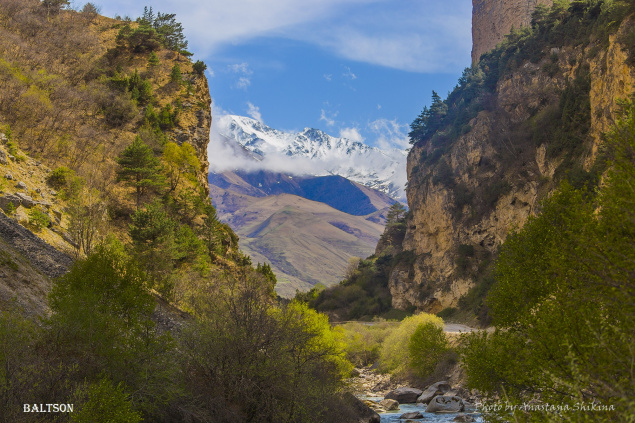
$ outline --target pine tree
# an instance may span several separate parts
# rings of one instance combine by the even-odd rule
[[[136,206],[138,210],[141,203],[141,198],[151,189],[163,185],[163,178],[160,172],[161,168],[159,161],[153,154],[151,148],[144,143],[138,135],[130,146],[128,146],[121,154],[118,159],[119,169],[117,169],[117,181],[124,181],[136,189]]]
[[[175,64],[172,69],[171,71],[170,80],[171,82],[180,83],[182,79],[182,76],[180,68],[178,64]]]

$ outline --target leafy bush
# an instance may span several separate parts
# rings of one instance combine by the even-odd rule
[[[121,95],[109,94],[103,95],[99,102],[102,111],[103,111],[106,123],[113,127],[120,127],[131,121],[137,114],[137,108],[134,101]]]
[[[81,404],[78,409],[71,413],[71,417],[70,421],[73,423],[92,423],[98,421],[106,421],[110,423],[135,423],[143,421],[140,413],[134,410],[130,402],[122,384],[115,386],[108,378],[104,378],[99,381],[91,384],[83,389],[78,389],[75,396]]]
[[[436,313],[437,316],[445,320],[452,317],[453,316],[458,312],[458,309],[454,307],[447,307],[440,311],[441,312]]]
[[[382,343],[391,330],[397,326],[396,322],[379,321],[375,321],[370,324],[356,323],[358,322],[347,323],[340,326],[343,330],[344,336],[345,348],[348,360],[358,367],[371,365],[377,362],[380,356],[380,351]]]
[[[436,367],[449,348],[448,342],[442,327],[436,323],[430,322],[419,324],[410,338],[408,345],[408,350],[410,361],[409,365],[412,372],[417,376],[424,379],[433,373]]]
[[[49,185],[57,190],[60,190],[67,186],[71,179],[74,175],[74,171],[64,166],[60,166],[54,170],[48,175],[46,180]]]
[[[197,60],[193,65],[193,70],[197,75],[202,76],[207,68],[207,66],[203,61],[199,60]]]
[[[51,221],[48,215],[37,209],[33,208],[28,214],[29,218],[29,224],[36,228],[36,230],[40,230],[44,227],[48,227],[50,225]]]
[[[397,328],[385,339],[381,349],[380,357],[380,366],[383,371],[392,372],[403,375],[408,373],[412,361],[412,357],[409,349],[410,341],[417,329],[420,325],[431,324],[442,329],[443,327],[443,320],[435,315],[424,313],[405,318]]]

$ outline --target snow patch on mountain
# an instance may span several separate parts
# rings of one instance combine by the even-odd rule
[[[331,136],[318,129],[306,128],[299,132],[290,132],[274,129],[257,120],[248,117],[232,115],[225,115],[214,118],[208,152],[211,172],[219,173],[231,170],[253,171],[264,170],[301,175],[338,175],[383,192],[398,200],[405,200],[404,186],[406,182],[406,151],[397,149],[384,150],[345,138]]]

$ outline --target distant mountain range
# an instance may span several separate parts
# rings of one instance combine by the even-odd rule
[[[404,201],[405,197],[404,188],[406,180],[406,151],[397,149],[384,150],[345,138],[333,137],[318,129],[306,128],[299,132],[287,132],[274,129],[252,118],[233,115],[224,115],[215,119],[214,126],[225,147],[236,153],[241,164],[235,166],[237,158],[215,161],[215,153],[210,150],[210,160],[213,172],[217,167],[220,171],[231,170],[262,170],[286,173],[290,175],[305,175],[316,176],[337,175],[387,194],[393,198]]]
[[[332,137],[320,130],[307,128],[300,132],[287,132],[273,129],[254,119],[240,116],[227,115],[215,118],[212,141],[209,148],[210,171],[209,178],[210,194],[220,219],[229,224],[240,237],[240,248],[251,256],[253,262],[269,262],[278,278],[277,291],[282,296],[293,296],[297,290],[306,291],[318,283],[331,286],[342,279],[350,257],[366,257],[372,254],[383,229],[387,210],[396,200],[404,200],[406,151],[396,150],[384,151],[349,139]]]
[[[305,291],[317,284],[332,285],[343,279],[345,269],[350,257],[365,257],[372,254],[383,229],[387,209],[395,200],[380,192],[338,176],[308,177],[297,177],[281,173],[260,171],[255,173],[239,172],[225,172],[221,174],[210,174],[209,179],[210,194],[220,219],[230,225],[239,236],[241,249],[252,257],[253,263],[266,262],[271,264],[278,279],[277,294],[287,297],[293,296],[297,289]]]

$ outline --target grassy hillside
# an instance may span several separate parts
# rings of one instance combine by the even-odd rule
[[[325,204],[309,200],[293,195],[285,194],[260,198],[237,194],[213,186],[211,195],[219,206],[219,217],[235,229],[240,238],[240,247],[251,257],[253,262],[266,262],[271,264],[277,276],[278,282],[276,290],[282,297],[295,296],[296,290],[305,291],[318,284],[329,285],[339,282],[343,278],[349,258],[366,256],[372,252],[382,230],[382,225],[367,220],[365,216],[355,216],[336,210]],[[231,213],[224,211],[231,208]]]

